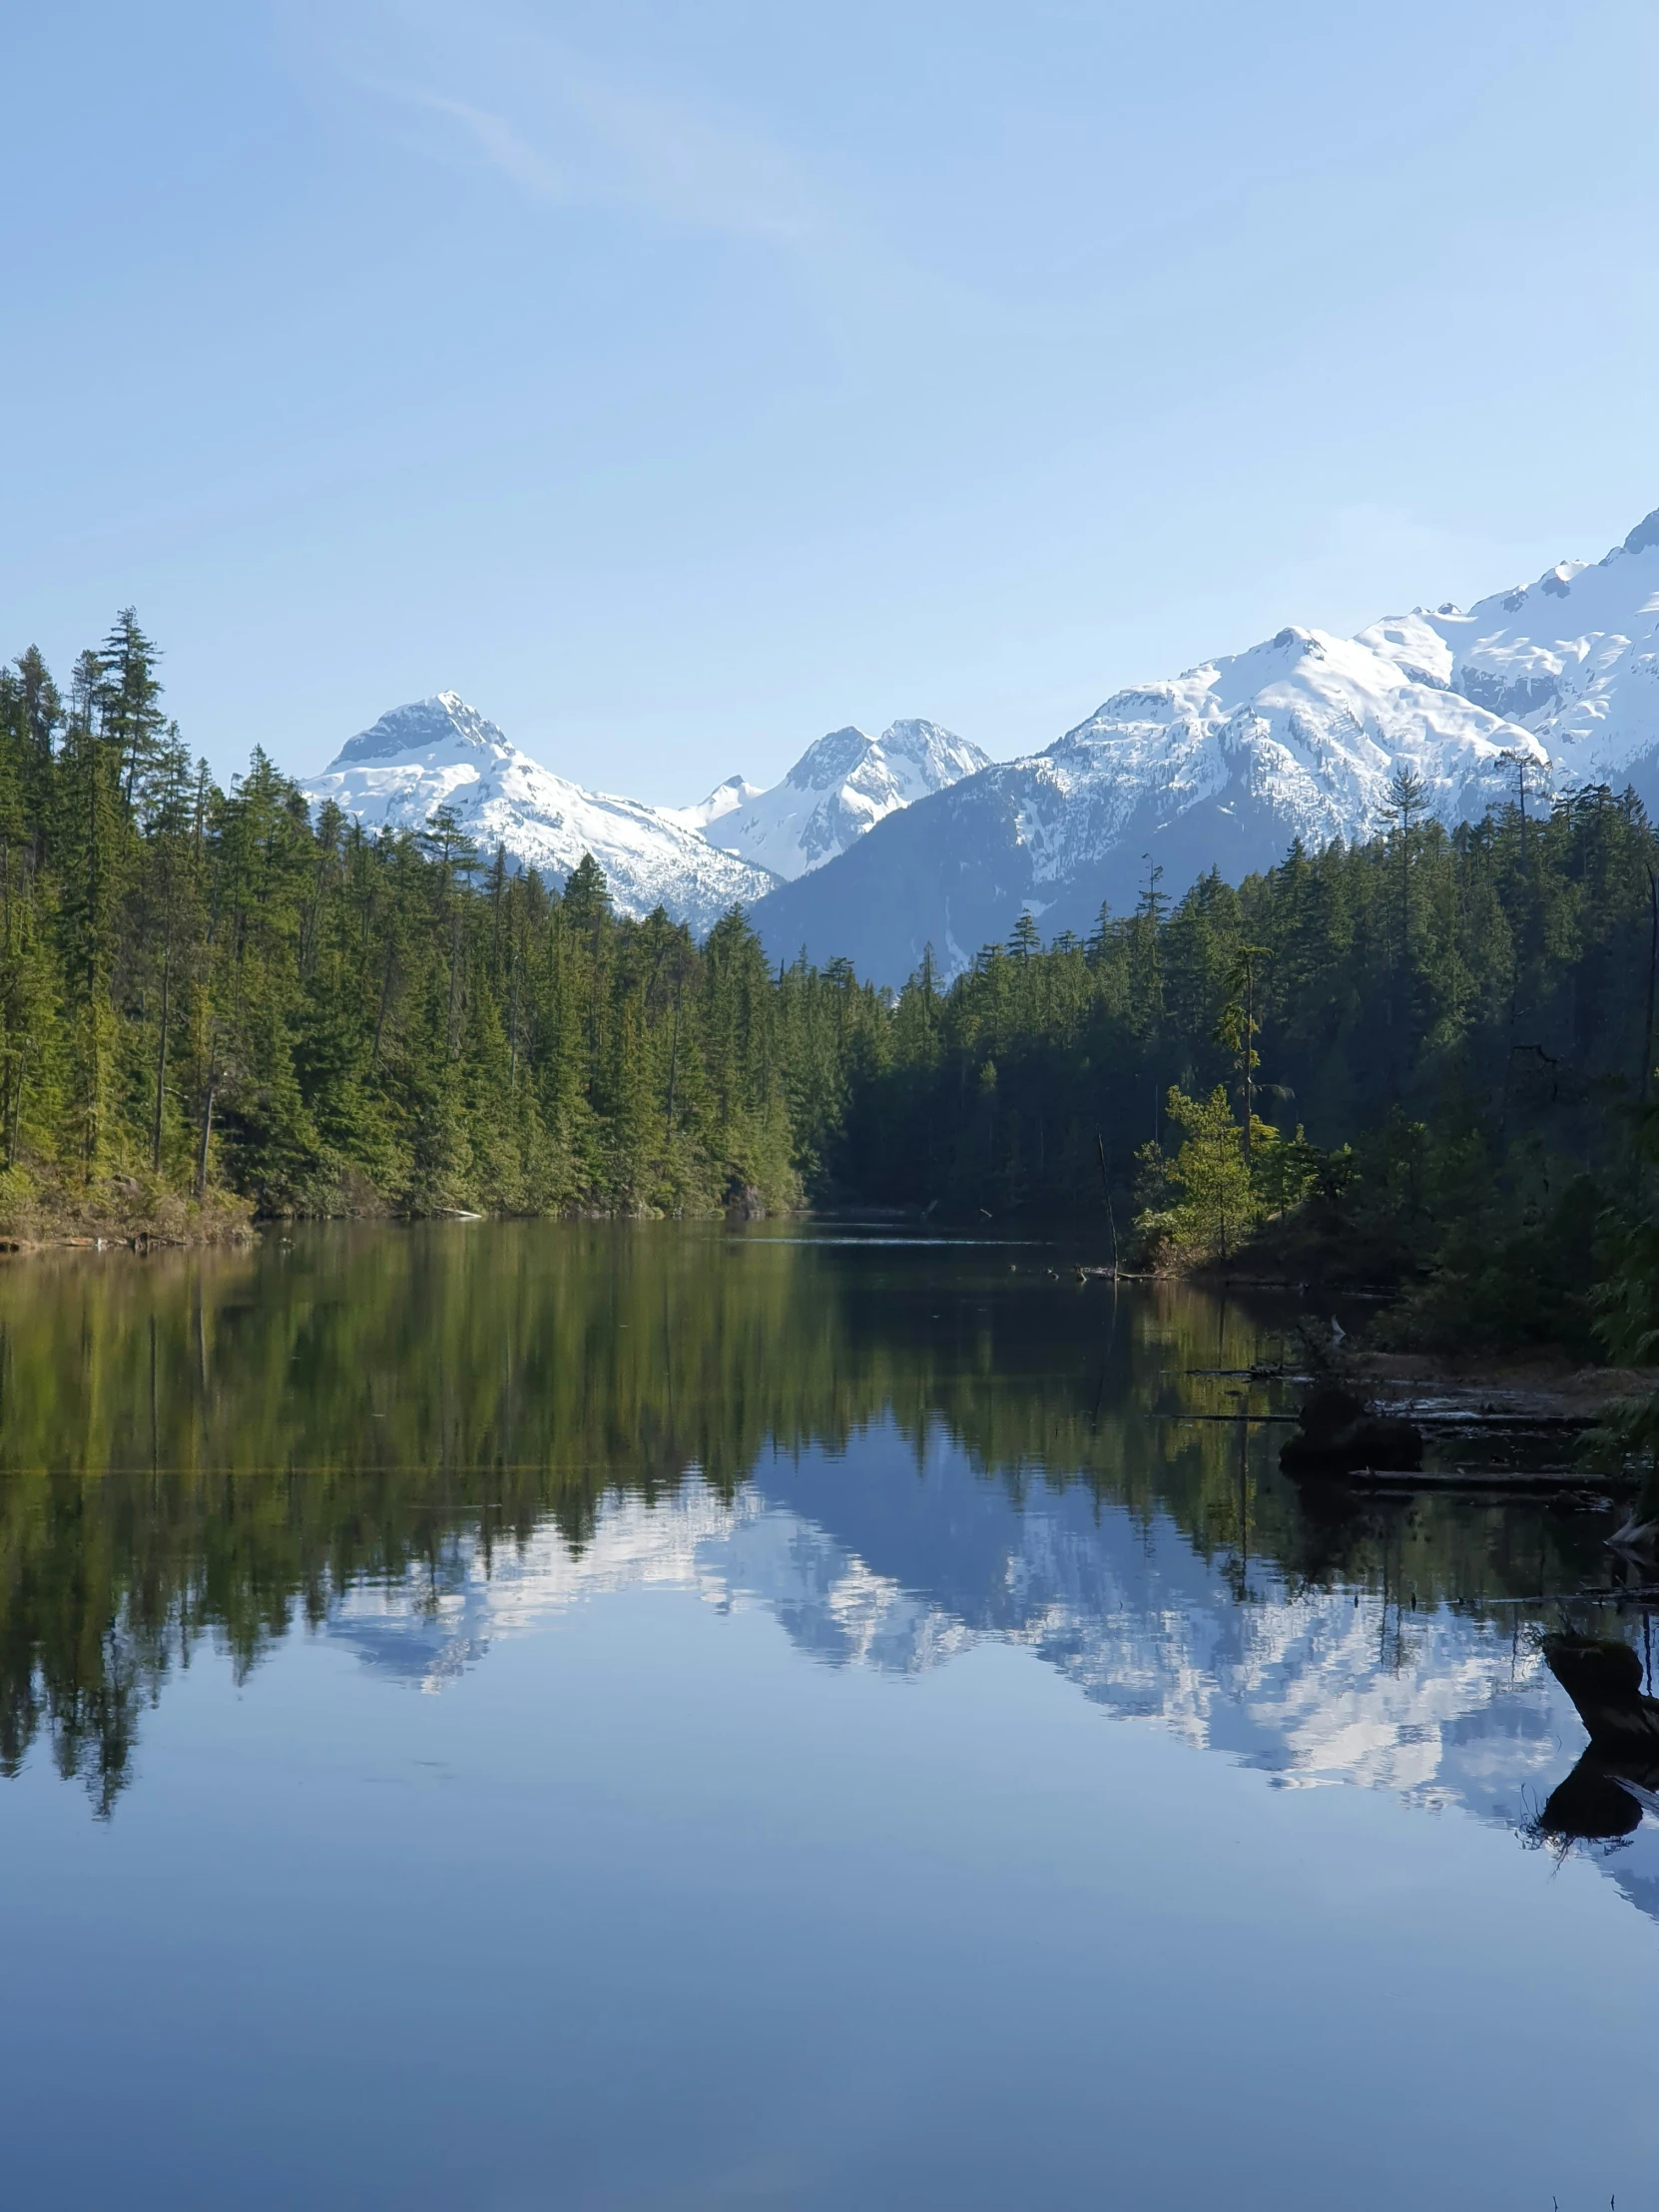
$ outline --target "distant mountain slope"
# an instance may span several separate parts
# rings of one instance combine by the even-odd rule
[[[486,857],[502,845],[513,864],[534,867],[559,884],[589,851],[607,875],[614,901],[626,914],[643,915],[661,903],[673,917],[703,932],[733,904],[760,900],[778,881],[768,870],[721,850],[672,812],[586,791],[540,766],[453,692],[395,709],[343,747],[327,770],[309,782],[305,796],[314,805],[330,800],[367,828],[422,826],[439,806],[449,804]]]
[[[698,809],[684,811],[680,819],[697,823],[712,842],[791,881],[838,856],[886,817],[989,766],[989,757],[978,748],[925,720],[894,722],[877,741],[851,726],[829,734],[812,745],[778,786],[759,792],[734,777]]]
[[[1023,908],[1051,935],[1065,927],[1086,934],[1105,900],[1117,911],[1131,904],[1153,865],[1164,869],[1164,887],[1177,893],[1212,864],[1232,878],[1275,862],[1296,835],[1313,844],[1371,834],[1382,824],[1390,775],[1403,764],[1424,783],[1428,808],[1447,824],[1483,812],[1514,776],[1502,755],[1518,750],[1544,774],[1548,756],[1534,736],[1367,643],[1290,628],[1252,651],[1201,666],[1173,682],[1122,692],[1042,754],[989,768],[885,822],[826,869],[772,892],[753,917],[774,956],[848,954],[862,974],[898,984],[931,942],[941,973],[957,972],[984,942],[1006,937]]]

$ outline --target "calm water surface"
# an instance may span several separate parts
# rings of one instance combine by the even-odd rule
[[[1278,1431],[1190,1417],[1238,1409],[1242,1368],[1274,1346],[1284,1318],[1191,1294],[1080,1289],[1048,1249],[680,1229],[461,1225],[297,1233],[247,1256],[46,1259],[0,1273],[0,2167],[3,2201],[25,2207],[1585,2207],[1659,2205],[1659,1831],[1592,1846],[1562,1837],[1544,1812],[1584,1736],[1535,1654],[1536,1630],[1566,1620],[1643,1640],[1641,1616],[1610,1605],[1602,1512],[1440,1497],[1311,1513],[1273,1469]]]

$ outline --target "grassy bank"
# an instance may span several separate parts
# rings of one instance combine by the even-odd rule
[[[254,1236],[254,1207],[249,1200],[221,1190],[210,1190],[202,1200],[184,1194],[155,1178],[113,1177],[77,1186],[15,1169],[0,1175],[0,1252],[17,1254],[68,1246],[148,1248],[158,1246],[216,1245],[248,1241]]]

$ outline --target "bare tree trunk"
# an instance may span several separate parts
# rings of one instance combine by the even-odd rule
[[[170,934],[164,953],[155,1108],[153,1130],[152,1165],[153,1173],[161,1174],[165,1085],[167,1061],[170,1007],[171,939]]]
[[[674,1107],[677,1071],[678,1045],[683,979],[677,975],[671,1043],[670,1065],[668,1076],[665,1123],[666,1138],[672,1142],[674,1120]]]
[[[206,1194],[216,1083],[214,1078],[210,1076],[205,1095],[201,1122],[196,1181],[196,1195],[200,1201]]]
[[[513,950],[512,984],[509,1015],[509,1098],[516,1097],[516,1073],[518,1053],[518,1032],[521,947],[515,944]]]
[[[370,1066],[372,1071],[377,1066],[383,1026],[387,1011],[393,978],[395,962],[394,952],[389,947],[372,1042]]]

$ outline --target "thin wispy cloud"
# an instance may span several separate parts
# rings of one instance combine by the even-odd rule
[[[436,158],[479,161],[524,197],[544,206],[628,209],[657,221],[787,246],[826,241],[835,228],[820,195],[753,118],[706,85],[652,83],[520,20],[490,11],[433,6],[429,0],[369,0],[312,20],[313,34],[337,70],[378,101],[438,126],[423,142]]]
[[[451,119],[486,164],[530,198],[551,205],[570,205],[576,197],[563,173],[546,155],[524,140],[504,118],[467,102],[420,86],[378,86],[385,96]]]

